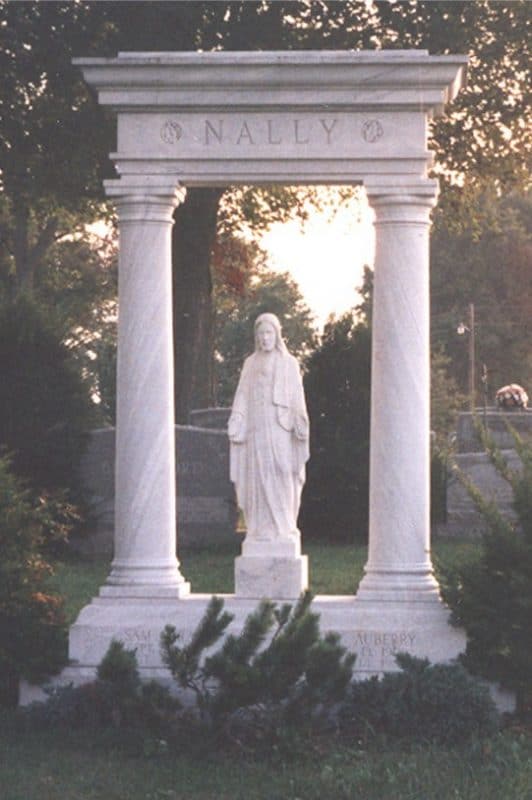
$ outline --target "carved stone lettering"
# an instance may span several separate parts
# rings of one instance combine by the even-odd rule
[[[308,137],[302,138],[300,130],[302,126],[302,121],[295,119],[294,122],[294,126],[295,140],[296,144],[308,144],[309,142]]]
[[[236,141],[237,146],[239,143],[240,145],[243,140],[250,144],[255,144],[247,123],[248,122],[244,122],[240,130],[240,132]]]
[[[327,144],[331,144],[331,138],[332,132],[338,121],[337,119],[330,120],[323,119],[318,120],[326,132],[327,140]]]
[[[363,670],[379,672],[396,668],[395,656],[398,652],[411,651],[415,642],[416,634],[409,631],[355,631],[354,649],[357,654],[357,667]]]
[[[211,140],[211,137],[217,141],[218,143],[222,143],[223,139],[223,120],[219,120],[215,123],[213,123],[207,119],[205,122],[205,144],[210,144]],[[215,124],[218,125],[215,128]]]
[[[272,145],[304,145],[308,144],[331,145],[335,137],[339,120],[335,118],[303,119],[278,119],[272,118],[264,119],[250,118],[238,123],[236,127],[229,122],[224,126],[225,119],[204,119],[203,124],[203,133],[201,139],[205,145],[245,145],[249,146]]]
[[[275,122],[273,120],[269,119],[267,123],[268,131],[268,144],[282,144],[282,139],[274,137],[274,132],[273,134]]]
[[[159,639],[153,635],[153,631],[146,629],[138,629],[125,629],[120,637],[127,649],[131,649],[135,650],[138,661],[141,666],[145,663],[151,663],[158,653],[159,643]]]

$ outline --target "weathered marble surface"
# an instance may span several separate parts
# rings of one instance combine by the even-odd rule
[[[396,189],[419,180],[431,185],[427,178],[427,116],[441,114],[445,103],[453,98],[464,81],[465,55],[430,56],[426,50],[346,52],[317,51],[186,53],[120,53],[117,58],[75,58],[87,81],[98,90],[100,102],[118,111],[118,148],[113,157],[119,164],[123,182],[141,174],[149,176],[174,174],[184,185],[225,185],[239,182],[259,184],[280,181],[291,183],[390,183]]]
[[[242,547],[242,555],[235,562],[235,593],[241,597],[275,596],[296,599],[308,585],[308,566],[300,551],[300,533],[297,527],[297,520],[305,477],[305,465],[309,455],[309,423],[299,365],[286,348],[278,318],[274,314],[264,313],[254,323],[255,351],[245,361],[236,392],[228,425],[231,479],[235,485],[238,503],[244,514],[247,534]]]

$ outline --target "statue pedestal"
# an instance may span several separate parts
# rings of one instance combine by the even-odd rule
[[[235,596],[242,598],[268,598],[276,600],[297,599],[308,587],[308,557],[301,555],[299,536],[272,540],[245,540],[242,549],[242,555],[235,560]]]

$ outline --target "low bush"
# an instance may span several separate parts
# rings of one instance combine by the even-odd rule
[[[5,456],[0,459],[0,704],[12,705],[17,703],[19,679],[23,677],[34,682],[41,681],[61,668],[66,658],[66,631],[62,609],[62,598],[46,590],[46,582],[52,570],[41,554],[47,537],[52,534],[47,510],[40,505],[12,472],[10,460]]]
[[[121,642],[113,640],[99,666],[95,680],[77,687],[71,685],[48,688],[48,700],[44,703],[35,703],[25,711],[26,720],[33,726],[41,728],[58,727],[93,729],[110,727],[142,730],[142,738],[151,734],[159,736],[168,733],[167,729],[173,726],[176,712],[182,706],[162,685],[152,682],[141,683],[135,651],[126,649]]]
[[[383,735],[388,738],[430,742],[448,745],[454,745],[474,738],[493,734],[499,726],[499,716],[487,687],[472,676],[459,663],[431,665],[428,660],[419,659],[404,653],[396,655],[401,671],[353,683],[348,698],[342,708],[340,716],[342,732],[351,738],[370,738],[376,735]]]

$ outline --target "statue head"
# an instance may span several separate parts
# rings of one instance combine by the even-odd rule
[[[256,351],[270,352],[275,349],[284,355],[288,352],[285,344],[282,338],[281,324],[277,316],[271,313],[262,313],[256,320],[254,325],[255,347]]]

